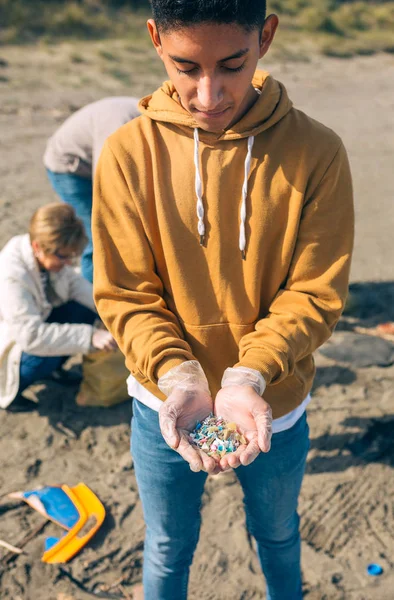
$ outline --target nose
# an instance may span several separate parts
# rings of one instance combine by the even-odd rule
[[[204,76],[199,79],[197,91],[197,95],[199,103],[201,109],[208,111],[214,111],[217,106],[218,108],[223,97],[220,79],[210,76]]]

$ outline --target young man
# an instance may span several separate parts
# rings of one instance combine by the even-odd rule
[[[255,67],[272,42],[278,22],[276,15],[265,18],[265,2],[253,0],[220,2],[213,0],[152,0],[154,20],[147,21],[150,35],[171,80],[139,104],[143,115],[116,132],[105,145],[97,171],[93,217],[96,304],[102,318],[123,351],[130,371],[129,392],[135,397],[132,430],[132,454],[147,528],[144,555],[144,592],[146,600],[185,600],[189,569],[199,534],[201,497],[207,474],[233,468],[244,490],[248,529],[256,540],[269,600],[296,600],[301,599],[300,550],[297,505],[309,444],[305,411],[314,375],[313,351],[329,337],[341,313],[346,295],[353,236],[352,190],[348,162],[341,140],[331,131],[292,107],[284,86]],[[237,423],[249,442],[233,455],[222,458],[219,464],[190,445],[187,433],[211,411]]]
[[[89,104],[72,114],[56,131],[47,142],[46,150],[43,158],[49,180],[54,190],[62,200],[72,206],[83,223],[88,237],[88,242],[81,259],[81,271],[83,276],[92,283],[93,276],[91,228],[92,194],[92,181],[97,161],[106,138],[121,126],[139,115],[138,106],[138,99],[133,97],[109,97]]]

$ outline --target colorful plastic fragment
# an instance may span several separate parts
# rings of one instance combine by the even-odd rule
[[[228,453],[235,452],[240,445],[247,443],[243,435],[237,431],[237,425],[234,423],[228,423],[221,417],[216,416],[211,413],[204,421],[198,422],[194,430],[190,434],[192,443],[212,457],[219,460]]]

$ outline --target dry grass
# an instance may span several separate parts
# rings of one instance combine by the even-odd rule
[[[141,27],[146,19],[147,12],[121,7],[114,6],[110,4],[122,4],[122,2],[106,2],[99,0],[0,0],[0,44],[25,43],[30,43],[39,39],[51,42],[56,42],[68,39],[100,39],[131,35],[135,38],[141,38]]]
[[[280,14],[281,25],[275,53],[288,59],[303,60],[309,51],[317,51],[330,56],[347,57],[359,54],[371,54],[382,51],[393,52],[394,42],[394,1],[364,1],[346,2],[339,0],[268,0],[268,10]],[[144,51],[149,43],[144,24],[148,15],[147,0],[135,1],[133,10],[128,0],[0,0],[0,44],[34,43],[38,40],[50,44],[72,39],[77,40],[130,39],[136,51]],[[105,48],[100,53],[107,62],[118,63],[118,57]],[[122,72],[114,64],[112,69],[115,77],[122,79]],[[74,56],[73,63],[78,63],[79,58]]]

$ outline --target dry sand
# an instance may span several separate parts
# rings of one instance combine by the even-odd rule
[[[351,332],[354,324],[369,326],[382,319],[394,318],[393,245],[391,230],[394,222],[393,184],[394,144],[394,56],[382,55],[345,61],[316,58],[308,62],[276,63],[267,67],[286,84],[296,105],[335,129],[344,139],[353,166],[357,214],[357,241],[352,273],[356,303],[351,316],[343,318],[332,340],[316,356],[318,370],[309,415],[311,447],[300,503],[302,521],[304,590],[307,600],[394,600],[394,463],[393,344]],[[16,600],[82,600],[92,597],[77,587],[76,580],[97,591],[99,582],[109,584],[123,577],[126,590],[140,580],[144,528],[129,446],[131,403],[111,409],[82,409],[74,405],[75,389],[65,389],[54,383],[35,387],[40,402],[36,415],[0,414],[1,493],[45,484],[86,482],[105,503],[108,519],[89,546],[66,567],[74,582],[56,567],[40,563],[45,536],[57,529],[51,525],[26,546],[26,552],[5,569],[1,578],[1,598]],[[111,48],[116,57],[116,70],[98,54],[104,44],[26,48],[1,48],[0,56],[9,66],[0,66],[0,216],[0,245],[12,236],[25,230],[32,209],[53,198],[41,161],[46,138],[74,108],[105,95],[144,94],[164,77],[159,67],[149,68],[137,50],[115,42]],[[232,473],[209,479],[204,496],[202,535],[191,572],[190,600],[255,600],[265,598],[257,560],[246,536],[241,492]],[[15,545],[42,520],[37,513],[4,499],[0,499],[0,537]],[[381,563],[385,573],[376,579],[366,575],[366,566],[371,561]]]

